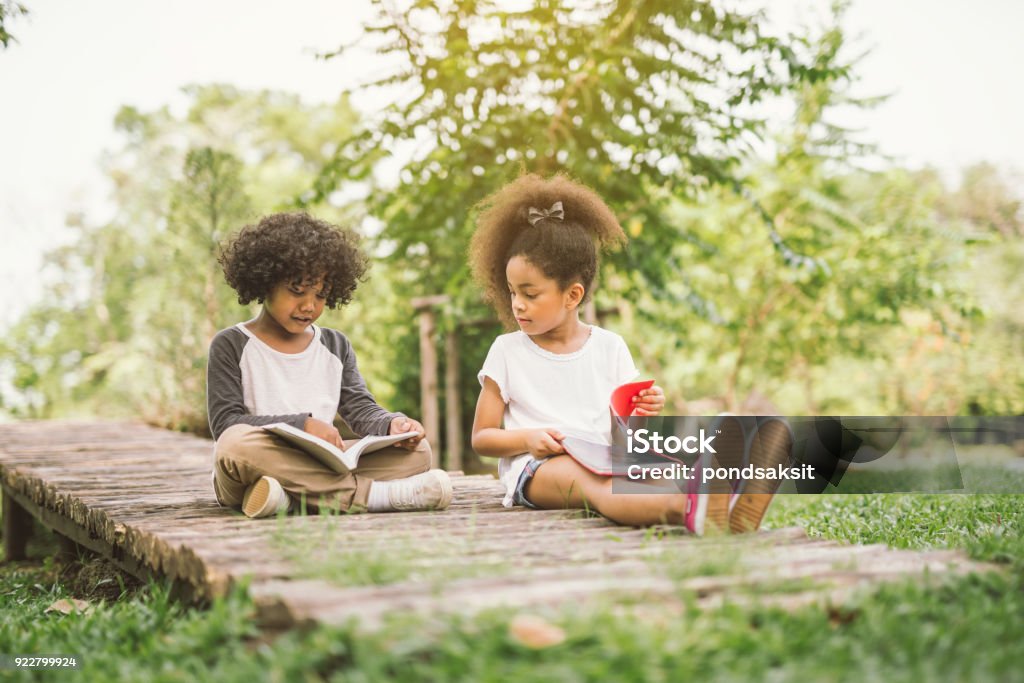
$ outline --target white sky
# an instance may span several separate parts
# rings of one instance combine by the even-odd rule
[[[177,0],[171,4],[134,0],[55,1],[25,0],[32,14],[9,25],[19,42],[0,52],[0,289],[7,294],[0,310],[0,331],[6,328],[40,292],[39,263],[44,252],[67,238],[63,217],[71,210],[84,210],[92,223],[104,220],[106,185],[98,164],[102,151],[116,145],[112,120],[120,105],[131,104],[145,110],[181,102],[180,87],[189,83],[226,82],[245,88],[271,88],[296,92],[309,101],[332,101],[343,86],[366,76],[373,59],[318,61],[312,54],[355,38],[368,11],[368,0],[294,0],[288,4],[230,0]],[[1024,23],[1024,3],[1013,0],[855,0],[846,22],[850,32],[864,34],[863,45],[875,49],[862,65],[862,94],[895,93],[890,101],[857,120],[865,139],[881,143],[882,150],[913,166],[931,164],[949,172],[981,159],[1024,170],[1024,94],[1017,68],[1024,63],[1024,43],[1018,34]],[[787,26],[805,8],[826,7],[827,0],[772,1],[772,17]]]

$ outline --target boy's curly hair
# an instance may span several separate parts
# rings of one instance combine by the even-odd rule
[[[485,289],[485,294],[505,323],[511,326],[514,321],[506,276],[506,265],[513,256],[522,255],[547,276],[556,280],[563,289],[578,281],[585,289],[584,301],[589,297],[598,266],[598,251],[626,241],[625,235],[613,212],[593,190],[562,174],[545,179],[535,174],[526,174],[480,201],[476,230],[471,241],[469,258],[474,277]],[[562,203],[564,220],[544,218],[531,225],[528,218],[530,208],[549,210],[557,201]]]
[[[262,303],[276,286],[282,283],[311,283],[322,276],[327,308],[348,303],[367,269],[369,261],[359,245],[359,236],[352,231],[335,226],[302,212],[268,214],[254,225],[247,225],[223,243],[218,258],[228,283],[238,294],[238,303],[247,304],[254,300]]]

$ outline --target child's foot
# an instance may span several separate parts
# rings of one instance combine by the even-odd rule
[[[692,492],[687,494],[687,504],[685,518],[685,526],[690,533],[697,536],[703,536],[704,534],[707,515],[707,495]]]
[[[701,473],[698,468],[693,479],[689,481],[684,522],[688,531],[697,536],[703,536],[707,533],[721,533],[726,531],[728,527],[728,514],[730,494],[705,493],[706,487],[701,484]],[[724,507],[725,513],[725,522],[720,524],[711,519],[709,511],[713,509],[717,510]],[[702,461],[698,460],[698,464]]]
[[[287,494],[275,478],[263,475],[256,483],[249,487],[243,498],[242,507],[243,513],[252,518],[259,518],[273,516],[282,510],[287,511],[290,505],[290,500]]]
[[[780,479],[750,479],[744,483],[733,503],[729,518],[729,528],[732,533],[747,533],[758,529],[780,483]],[[751,443],[748,464],[755,467],[772,468],[788,465],[792,446],[792,436],[788,426],[783,420],[770,420],[759,425]]]
[[[370,511],[408,511],[441,510],[446,509],[451,502],[453,490],[450,479],[444,470],[434,469],[424,473],[403,479],[388,481],[374,481],[372,486],[386,485],[387,504],[379,506],[375,504],[375,492],[371,491]]]
[[[723,416],[712,425],[712,429],[715,433],[715,454],[706,454],[703,466],[718,469],[741,468],[744,464],[746,438],[744,429],[739,419],[734,416]],[[724,532],[729,528],[730,504],[735,487],[733,481],[728,478],[720,478],[714,477],[701,489],[708,494],[706,523],[717,530]]]

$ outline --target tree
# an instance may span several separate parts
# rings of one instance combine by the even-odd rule
[[[209,341],[216,330],[251,316],[254,311],[241,307],[221,278],[215,258],[216,245],[229,233],[264,212],[283,205],[314,178],[331,140],[347,134],[355,117],[344,98],[331,105],[306,106],[296,96],[272,92],[245,92],[229,86],[196,86],[185,89],[192,103],[184,118],[175,116],[165,107],[148,113],[125,106],[114,121],[125,143],[108,155],[104,165],[112,186],[116,214],[109,223],[91,224],[86,217],[71,218],[80,235],[76,243],[51,252],[46,259],[57,275],[42,302],[16,323],[6,341],[19,397],[4,401],[14,413],[37,417],[77,414],[112,416],[135,415],[159,425],[205,432],[205,360]],[[317,210],[320,215],[345,221],[346,211],[326,204]]]
[[[632,240],[628,248],[607,261],[598,306],[625,312],[617,326],[628,333],[644,367],[664,381],[681,412],[688,397],[713,395],[733,409],[752,391],[770,394],[796,412],[835,404],[820,372],[837,358],[892,358],[880,340],[916,313],[955,336],[976,313],[964,287],[950,278],[967,256],[963,234],[948,232],[933,211],[940,194],[899,170],[875,174],[858,171],[855,162],[873,149],[830,121],[831,110],[841,105],[870,106],[881,99],[853,97],[857,63],[841,26],[845,6],[837,3],[829,25],[784,36],[768,36],[764,16],[703,2],[536,2],[529,11],[508,11],[496,3],[465,0],[448,3],[379,3],[380,13],[367,32],[380,38],[379,50],[400,67],[371,85],[393,87],[404,96],[359,134],[342,144],[306,199],[321,198],[347,182],[373,180],[373,169],[392,150],[414,145],[394,184],[374,183],[367,210],[385,223],[379,239],[414,275],[397,284],[400,298],[445,292],[453,299],[445,325],[484,315],[475,288],[469,286],[464,254],[477,201],[519,173],[566,171],[597,189],[616,211]],[[463,358],[463,395],[475,396],[475,374],[492,333],[473,340]],[[795,106],[789,126],[770,128],[759,114],[768,99],[779,97]],[[880,410],[887,390],[878,382],[857,406]],[[757,144],[768,156],[751,154]]]
[[[947,222],[958,220],[969,222],[976,230],[996,233],[1004,238],[1024,237],[1024,201],[1012,192],[1004,175],[992,164],[983,162],[964,168],[960,186],[957,191],[943,198],[940,204],[940,210]],[[1019,186],[1020,177],[1014,179]]]
[[[310,200],[325,197],[345,180],[365,180],[388,151],[415,143],[417,149],[401,170],[397,185],[377,185],[368,198],[368,211],[386,223],[380,238],[395,247],[391,257],[412,265],[421,275],[415,284],[419,294],[444,292],[467,300],[465,248],[472,226],[471,213],[474,203],[524,169],[546,174],[564,170],[598,189],[634,234],[634,246],[619,260],[659,289],[679,275],[679,263],[659,257],[681,236],[663,213],[676,197],[693,196],[700,186],[734,184],[742,156],[764,131],[754,106],[798,81],[817,81],[834,73],[835,63],[805,62],[801,43],[767,35],[762,14],[745,14],[703,1],[624,2],[543,0],[527,11],[507,11],[494,1],[458,0],[450,3],[379,3],[379,15],[366,34],[382,37],[381,52],[402,66],[370,85],[392,87],[406,95],[357,136],[345,142],[322,171]]]

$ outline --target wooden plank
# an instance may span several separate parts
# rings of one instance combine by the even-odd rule
[[[826,595],[844,596],[886,580],[992,569],[954,552],[910,552],[874,545],[851,545],[809,538],[800,528],[783,529],[751,535],[696,539],[671,526],[645,530],[619,527],[576,511],[537,511],[500,506],[503,486],[491,477],[451,474],[456,498],[446,512],[311,516],[253,520],[215,504],[210,484],[211,441],[129,423],[56,423],[0,425],[0,476],[5,502],[16,510],[4,522],[17,523],[18,508],[80,545],[104,555],[136,577],[170,577],[179,593],[198,601],[221,595],[246,576],[263,622],[277,626],[341,621],[358,615],[369,628],[397,610],[463,613],[500,605],[511,609],[591,599],[595,595],[645,597],[658,604],[672,604],[681,590],[697,596],[698,604],[711,606],[758,593],[772,597],[772,585],[788,586],[776,597],[780,605],[808,603]],[[384,586],[352,585],[308,577],[287,536],[305,539],[305,559],[331,558],[326,549],[370,559],[399,555],[409,568],[409,579]],[[509,547],[519,547],[514,566],[508,560]],[[678,552],[678,577],[664,569],[673,566]],[[460,567],[472,569],[451,579]],[[688,570],[712,574],[688,576]]]
[[[4,486],[2,492],[5,500],[10,498],[46,526],[77,544],[105,557],[124,571],[144,581],[155,578],[163,578],[146,565],[107,542],[91,535],[65,517],[38,505],[21,494],[13,491]],[[176,592],[181,596],[193,601],[205,597],[202,593],[183,586],[178,586]]]

